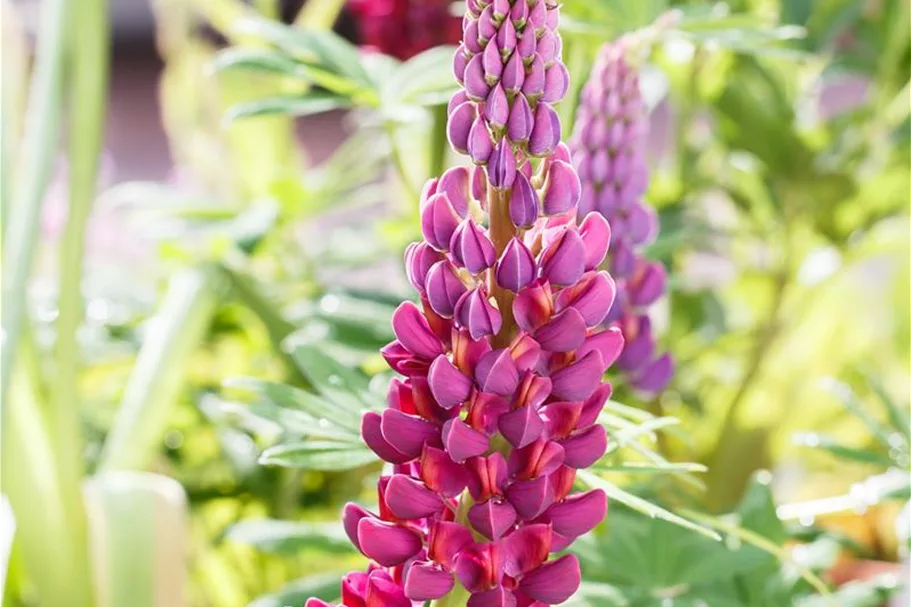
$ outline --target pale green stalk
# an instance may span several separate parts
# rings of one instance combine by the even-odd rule
[[[0,45],[2,52],[0,72],[3,76],[3,85],[0,89],[0,200],[4,201],[2,208],[1,227],[5,230],[8,207],[7,201],[11,191],[11,161],[16,155],[16,147],[20,141],[27,79],[27,41],[17,10],[10,0],[0,0]]]
[[[147,323],[145,339],[125,388],[121,408],[104,448],[99,466],[99,470],[132,469],[143,469],[148,467],[157,452],[174,406],[180,397],[192,356],[205,337],[219,300],[220,284],[219,275],[210,267],[186,268],[173,275],[159,310]]]
[[[338,17],[346,1],[347,0],[309,0],[300,11],[294,21],[295,26],[306,28],[324,30],[331,29]]]

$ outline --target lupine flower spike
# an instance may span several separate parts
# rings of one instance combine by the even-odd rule
[[[612,388],[601,379],[623,350],[622,331],[604,324],[615,298],[615,281],[601,267],[610,245],[611,230],[603,215],[576,216],[583,189],[561,137],[561,123],[553,107],[566,93],[569,78],[562,61],[556,0],[468,0],[461,43],[454,60],[454,74],[462,86],[449,105],[449,137],[454,148],[470,157],[474,168],[453,168],[425,185],[421,199],[422,240],[408,247],[405,257],[408,278],[419,296],[419,303],[401,303],[392,319],[396,339],[382,350],[387,363],[402,377],[390,381],[386,410],[364,414],[361,433],[368,446],[392,467],[379,481],[377,512],[349,503],[343,513],[343,524],[354,545],[374,563],[366,573],[352,573],[343,581],[342,600],[346,607],[408,607],[431,599],[439,605],[478,607],[538,607],[565,602],[581,584],[577,557],[556,555],[604,520],[608,499],[603,491],[574,492],[575,472],[596,462],[607,450],[607,435],[597,418]],[[326,605],[312,599],[306,607]]]
[[[626,344],[617,364],[633,387],[642,392],[654,395],[664,390],[673,373],[673,361],[668,352],[658,356],[647,309],[662,296],[666,289],[666,272],[661,263],[647,260],[642,251],[658,235],[657,213],[642,200],[649,180],[646,156],[647,119],[636,70],[627,60],[628,40],[623,39],[602,48],[588,82],[583,89],[574,136],[570,143],[574,162],[582,183],[582,196],[579,206],[579,217],[591,218],[589,212],[602,214],[608,220],[613,231],[607,265],[617,282],[617,301],[605,322],[622,330]]]

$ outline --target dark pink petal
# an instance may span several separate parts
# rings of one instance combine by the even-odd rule
[[[402,587],[397,583],[391,579],[374,574],[369,577],[368,583],[367,596],[365,603],[365,607],[412,607],[412,603],[405,595]]]
[[[578,349],[586,341],[586,325],[585,320],[575,308],[568,308],[557,314],[545,325],[536,331],[534,335],[535,339],[543,349],[552,352],[569,352]]]
[[[305,604],[305,607],[336,607],[320,599],[314,598],[309,598]]]
[[[537,410],[551,394],[552,388],[552,383],[550,379],[546,377],[539,376],[534,373],[529,371],[523,376],[522,381],[514,396],[512,403],[514,408],[523,407],[531,407]]]
[[[385,409],[381,415],[381,430],[383,438],[396,450],[413,459],[420,455],[426,442],[438,443],[440,431],[439,427],[416,416],[408,415],[393,409]]]
[[[550,475],[549,479],[554,491],[554,502],[561,501],[567,497],[572,491],[576,476],[576,470],[565,465]]]
[[[563,441],[562,445],[565,452],[565,464],[575,469],[584,469],[589,467],[599,460],[605,453],[607,448],[607,437],[605,429],[599,425],[594,425]]]
[[[586,339],[576,352],[577,357],[582,357],[590,351],[597,351],[601,356],[604,367],[604,370],[609,369],[622,353],[624,346],[624,340],[623,335],[620,329],[616,327],[611,327],[601,332],[594,334]]]
[[[426,279],[431,266],[443,257],[436,251],[426,243],[422,242],[420,243],[413,243],[408,246],[405,253],[405,260],[406,274],[410,283],[420,293],[424,293]]]
[[[554,439],[563,439],[572,433],[577,427],[581,414],[583,404],[577,401],[570,402],[562,401],[549,403],[541,408],[541,416],[544,421],[548,437]]]
[[[552,294],[550,286],[546,281],[539,280],[520,291],[514,301],[513,312],[518,325],[522,330],[528,333],[532,333],[549,321],[554,312]]]
[[[442,260],[431,267],[426,277],[426,297],[431,307],[436,313],[445,318],[451,318],[454,312],[455,305],[467,289],[452,265],[448,260]]]
[[[509,471],[514,476],[525,479],[549,475],[563,465],[564,457],[563,448],[559,443],[547,440],[539,436],[535,441],[520,449],[515,449],[510,452],[508,461]]]
[[[450,409],[464,402],[469,398],[472,387],[472,380],[459,371],[445,355],[441,355],[434,360],[430,367],[428,374],[428,380],[432,394],[439,405],[446,409]]]
[[[531,520],[543,513],[553,502],[554,494],[554,488],[545,475],[532,480],[515,481],[506,488],[506,495],[507,499],[522,519]]]
[[[579,232],[585,246],[586,253],[585,264],[586,272],[598,268],[603,261],[610,246],[611,230],[608,221],[600,213],[589,213],[580,225]]]
[[[372,518],[362,518],[358,524],[358,543],[363,554],[383,566],[389,567],[401,564],[419,552],[422,547],[421,539],[413,532],[401,526]]]
[[[439,251],[447,251],[452,235],[460,223],[461,219],[446,194],[438,193],[429,198],[421,213],[422,234],[427,242],[435,249]]]
[[[581,582],[581,573],[578,558],[574,555],[566,555],[556,560],[546,563],[524,576],[520,583],[519,589],[525,594],[534,599],[549,605],[559,604],[565,601],[577,591]]]
[[[404,474],[395,474],[389,480],[384,493],[385,502],[395,517],[407,520],[427,517],[441,512],[444,506],[439,496],[422,483]]]
[[[482,503],[474,505],[469,511],[468,518],[474,528],[489,539],[494,540],[498,539],[515,525],[517,518],[515,510],[508,502],[495,499],[490,499]]]
[[[542,276],[549,280],[551,284],[558,286],[567,286],[575,284],[583,275],[585,263],[585,248],[579,233],[574,229],[564,229],[541,254],[538,260]]]
[[[382,434],[382,418],[380,414],[374,411],[369,411],[364,413],[361,426],[361,436],[370,449],[376,453],[382,460],[396,464],[402,464],[409,461],[413,458],[399,451],[386,441]]]
[[[447,108],[447,112],[450,116],[455,109],[464,103],[469,101],[467,94],[464,90],[459,90],[449,100]],[[426,199],[426,197],[422,197],[422,201]],[[435,180],[431,179],[428,181],[431,182]],[[458,50],[456,54],[459,54]]]
[[[520,173],[516,177],[510,194],[509,211],[511,221],[517,228],[530,228],[538,218],[540,203],[538,194],[526,176]]]
[[[502,325],[502,317],[498,309],[491,304],[486,288],[482,285],[464,294],[457,303],[454,312],[456,320],[461,327],[467,328],[472,339],[479,340],[486,336],[498,333]]]
[[[438,181],[437,188],[437,192],[445,194],[449,200],[456,212],[460,217],[465,217],[468,211],[470,173],[468,167],[454,167],[445,171]]]
[[[513,340],[509,347],[510,354],[514,361],[519,372],[526,372],[537,368],[541,359],[542,351],[541,346],[532,337],[525,333],[522,333]]]
[[[416,563],[411,566],[405,579],[404,590],[406,596],[413,601],[424,601],[437,599],[449,593],[454,586],[454,580],[451,574],[430,562]]]
[[[488,589],[498,584],[502,574],[497,544],[471,544],[457,558],[455,568],[456,574],[461,584],[470,592],[474,593]]]
[[[605,272],[593,272],[586,275],[576,284],[560,291],[556,298],[557,309],[561,310],[570,307],[576,308],[586,320],[587,326],[592,327],[596,326],[602,322],[613,304],[616,293],[616,287],[612,278]]]
[[[518,370],[508,349],[501,349],[492,351],[481,358],[476,369],[476,380],[483,391],[503,396],[510,396],[518,385],[519,379]]]
[[[643,270],[630,291],[630,302],[633,306],[642,307],[650,305],[660,298],[666,289],[667,275],[663,265],[657,262],[648,264]]]
[[[490,446],[487,436],[475,430],[459,418],[454,418],[444,423],[442,434],[443,442],[446,450],[454,461],[462,462],[469,458],[484,454]]]
[[[578,423],[579,428],[585,428],[596,423],[599,416],[606,402],[610,397],[612,392],[612,385],[608,382],[603,383],[584,401]]]
[[[472,594],[465,607],[517,607],[517,602],[515,595],[509,590],[501,586],[498,586],[494,588]]]
[[[443,521],[435,521],[431,528],[428,541],[428,554],[431,560],[442,565],[447,569],[451,570],[458,555],[473,543],[471,532],[468,528],[458,523]]]
[[[507,480],[507,463],[503,455],[497,452],[487,457],[473,458],[466,463],[469,472],[468,481],[468,488],[471,495],[478,503],[489,499],[493,496],[499,495]]]
[[[518,449],[528,445],[541,435],[544,428],[544,424],[533,406],[525,406],[500,416],[498,423],[499,430],[509,443]]]
[[[546,560],[551,547],[552,534],[550,524],[529,524],[518,529],[503,540],[503,561],[505,573],[512,577],[519,577],[537,568]]]
[[[603,373],[604,365],[600,355],[597,351],[593,350],[585,354],[582,358],[552,374],[551,379],[553,383],[553,395],[558,398],[569,401],[585,400],[600,384]]]
[[[607,496],[600,488],[566,498],[563,502],[553,504],[545,514],[545,518],[549,520],[555,532],[567,537],[576,538],[590,531],[603,521],[607,513]]]
[[[427,320],[419,308],[413,302],[403,302],[394,312],[392,320],[393,329],[398,340],[408,351],[417,356],[431,360],[444,352],[443,344],[432,330]]]
[[[453,234],[450,245],[453,258],[473,274],[477,274],[492,266],[496,260],[496,252],[493,245],[484,230],[478,227],[470,217],[460,224]]]
[[[396,340],[385,346],[380,350],[383,357],[392,369],[398,373],[408,377],[426,374],[429,364],[426,360],[415,356]]]
[[[366,518],[377,518],[374,514],[363,508],[357,504],[349,502],[344,507],[342,513],[342,523],[346,534],[352,543],[359,551],[361,550],[357,534],[358,525],[361,519]]]
[[[497,264],[495,276],[497,283],[502,287],[515,292],[519,291],[534,280],[536,272],[536,267],[534,258],[526,246],[517,238],[513,238],[507,245]],[[519,180],[527,182],[524,176],[520,175]]]
[[[473,397],[469,403],[468,413],[466,417],[466,421],[471,427],[488,435],[492,434],[496,431],[497,425],[497,421],[501,415],[509,410],[509,403],[501,396],[493,394],[481,392],[475,392]]]
[[[486,201],[487,183],[486,172],[483,167],[476,166],[472,168],[471,192],[474,199],[479,201],[483,210],[487,211]]]
[[[581,183],[575,170],[571,164],[561,161],[555,161],[550,163],[542,197],[543,208],[545,215],[558,215],[566,212],[576,207],[581,196]]]
[[[465,488],[469,481],[469,474],[464,467],[454,462],[445,451],[429,446],[425,446],[420,462],[420,476],[428,488],[437,493],[446,497],[454,497],[459,495]]]

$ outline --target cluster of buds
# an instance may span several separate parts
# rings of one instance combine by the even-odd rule
[[[604,324],[615,299],[615,283],[601,268],[610,246],[611,230],[603,214],[577,215],[582,189],[567,146],[560,142],[560,121],[551,105],[562,98],[569,84],[556,28],[560,11],[554,0],[468,0],[461,46],[455,58],[455,72],[463,87],[450,104],[449,134],[453,147],[469,155],[475,166],[453,168],[425,185],[420,199],[423,240],[408,247],[405,257],[407,275],[421,303],[403,302],[392,315],[395,340],[381,351],[391,368],[401,376],[390,381],[386,410],[366,413],[362,421],[362,439],[391,469],[379,479],[377,512],[348,503],[342,520],[350,540],[372,563],[369,572],[349,574],[343,582],[343,604],[348,607],[375,606],[406,607],[430,600],[471,607],[541,607],[565,602],[580,586],[579,560],[572,554],[557,556],[577,538],[596,527],[606,515],[607,497],[603,491],[574,492],[576,471],[593,465],[607,450],[607,434],[597,419],[612,389],[602,378],[624,349],[621,329]],[[326,603],[313,599],[306,607],[324,607]]]
[[[362,45],[405,60],[423,51],[440,45],[458,43],[461,35],[460,20],[450,12],[451,0],[349,0],[348,5],[357,21],[358,32]]]
[[[612,238],[608,262],[611,274],[617,280],[617,301],[606,321],[622,330],[626,345],[617,365],[625,374],[631,386],[644,393],[657,394],[665,388],[673,373],[673,361],[669,354],[658,355],[647,309],[665,293],[667,280],[665,269],[660,263],[648,260],[641,251],[658,235],[657,213],[642,199],[649,183],[646,157],[647,119],[636,70],[627,61],[627,41],[623,39],[603,47],[594,66],[591,77],[583,89],[574,136],[570,142],[574,163],[582,183],[582,195],[579,205],[579,217],[591,212],[599,213],[608,219],[612,228]]]

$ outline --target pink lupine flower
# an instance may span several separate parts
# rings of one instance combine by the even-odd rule
[[[627,60],[627,43],[622,39],[604,47],[599,54],[590,79],[583,89],[574,136],[570,143],[573,159],[583,186],[578,215],[582,219],[588,212],[601,214],[609,220],[612,231],[608,265],[617,282],[617,300],[606,321],[623,332],[626,345],[617,363],[633,387],[645,393],[657,394],[663,391],[673,375],[673,361],[668,353],[658,355],[647,308],[665,293],[667,278],[663,265],[646,259],[641,250],[653,241],[659,231],[656,212],[642,200],[649,180],[645,154],[647,119],[636,70]]]
[[[460,20],[450,13],[451,0],[349,0],[348,5],[356,19],[361,45],[399,58],[403,60],[435,46],[458,43],[461,35]]]
[[[384,412],[367,412],[362,421],[363,441],[391,467],[378,481],[378,508],[373,512],[351,503],[343,511],[343,525],[353,544],[374,563],[368,572],[348,575],[346,607],[396,605],[444,598],[471,607],[540,607],[565,602],[580,586],[580,567],[575,555],[554,556],[604,520],[608,499],[603,491],[574,492],[575,471],[593,465],[607,450],[607,435],[597,418],[612,389],[602,378],[624,349],[621,329],[603,324],[615,299],[615,281],[601,266],[610,247],[611,229],[603,215],[577,216],[582,185],[561,138],[560,122],[552,106],[568,89],[568,76],[560,58],[559,7],[554,0],[468,0],[461,44],[453,64],[462,88],[449,105],[449,133],[453,147],[472,158],[474,168],[452,168],[423,187],[420,206],[423,239],[405,252],[406,273],[420,300],[399,305],[391,320],[396,339],[381,351],[391,368],[403,377],[391,380]],[[307,607],[326,605],[313,599]]]

